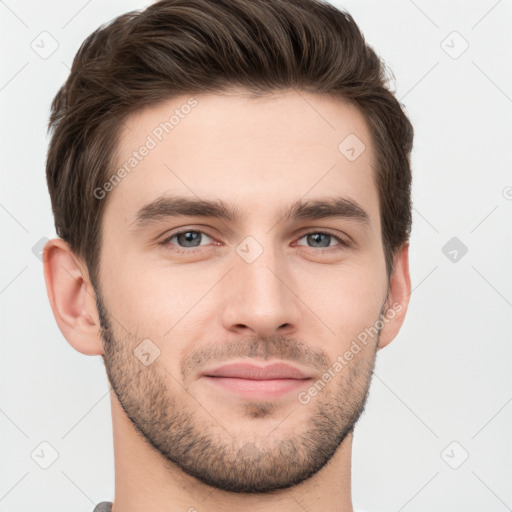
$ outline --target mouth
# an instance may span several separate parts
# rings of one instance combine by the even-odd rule
[[[218,390],[236,394],[248,399],[265,400],[273,399],[288,394],[305,386],[312,380],[310,376],[298,368],[285,363],[276,363],[266,366],[259,366],[248,363],[237,363],[226,365],[203,372],[200,377]]]

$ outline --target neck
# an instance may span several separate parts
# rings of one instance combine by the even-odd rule
[[[250,510],[254,512],[294,512],[298,509],[313,512],[353,512],[351,497],[351,463],[352,433],[347,436],[329,463],[311,478],[294,487],[271,492],[267,494],[244,494],[227,492],[206,485],[185,473],[166,459],[143,439],[126,416],[115,396],[112,396],[112,409],[114,440],[115,478],[115,498],[113,503],[112,512],[134,512],[142,510],[146,512],[184,512],[216,512],[220,510],[239,512]]]

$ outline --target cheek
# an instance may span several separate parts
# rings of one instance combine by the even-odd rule
[[[177,267],[171,269],[163,263],[144,264],[126,255],[122,258],[112,258],[113,264],[105,266],[104,279],[105,296],[113,316],[121,322],[126,329],[140,337],[152,339],[165,345],[165,341],[181,331],[185,325],[190,328],[191,319],[196,318],[201,309],[200,299],[211,289],[213,276],[206,276],[202,273],[186,271]]]
[[[378,317],[387,292],[387,283],[385,271],[385,266],[374,261],[370,263],[361,259],[352,261],[338,267],[315,266],[298,271],[296,275],[296,282],[301,284],[297,294],[313,313],[330,329],[326,330],[335,337],[337,344],[349,342],[366,328],[374,324]]]

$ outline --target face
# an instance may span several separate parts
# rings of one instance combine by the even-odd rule
[[[321,471],[353,428],[365,406],[379,342],[378,335],[360,336],[376,325],[384,312],[388,286],[382,242],[374,154],[365,120],[356,108],[340,100],[305,93],[287,92],[256,98],[244,94],[184,96],[140,112],[127,119],[120,139],[117,168],[129,169],[109,190],[104,214],[98,300],[107,375],[122,407],[134,426],[171,466],[176,466],[206,484],[232,492],[261,493],[296,485]],[[261,368],[282,362],[299,371],[292,375],[284,373],[261,373]],[[221,366],[245,362],[257,367],[252,375],[239,366],[230,374]]]

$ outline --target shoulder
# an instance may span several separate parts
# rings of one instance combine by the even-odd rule
[[[98,503],[94,509],[93,512],[111,512],[112,504],[112,502],[108,502],[107,501],[99,503]]]

